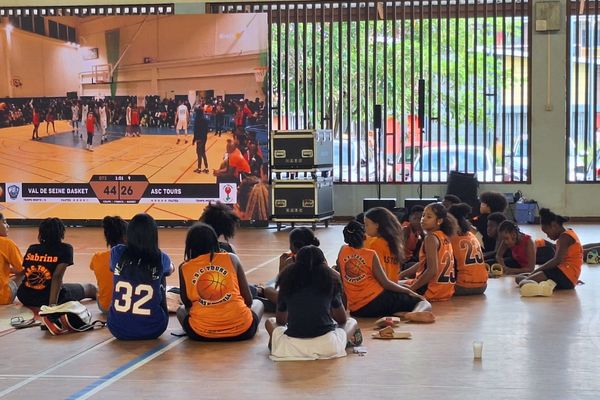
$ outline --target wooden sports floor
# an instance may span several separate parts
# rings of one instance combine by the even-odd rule
[[[0,364],[0,398],[15,399],[43,398],[148,399],[171,398],[228,399],[490,399],[597,399],[600,391],[600,312],[600,266],[584,265],[581,279],[586,282],[573,291],[557,292],[550,298],[521,298],[511,278],[491,279],[485,296],[456,298],[448,302],[433,304],[437,322],[431,325],[404,324],[401,329],[412,332],[413,340],[379,341],[369,338],[373,320],[360,320],[367,355],[350,354],[345,358],[327,361],[275,363],[268,359],[268,336],[262,324],[254,340],[238,343],[198,343],[169,334],[180,329],[175,317],[171,317],[168,331],[156,341],[122,342],[113,339],[107,329],[55,337],[37,328],[0,332],[0,346],[3,360]],[[289,230],[244,229],[233,240],[251,282],[264,282],[273,277],[280,253],[286,249]],[[103,248],[102,231],[97,228],[68,228],[66,239],[75,247],[75,265],[67,270],[66,281],[94,281],[93,275],[88,268],[91,255]],[[170,228],[160,230],[160,244],[177,265],[182,261],[185,229]],[[333,225],[316,231],[329,262],[333,262],[342,240],[342,225]],[[11,227],[9,235],[23,250],[36,239],[37,229]],[[573,225],[583,242],[597,241],[598,225]],[[472,347],[473,340],[483,340],[483,360],[474,362]],[[2,307],[0,312],[3,325],[15,311],[14,307]],[[525,226],[525,230],[536,237],[543,237],[538,226]],[[89,301],[86,306],[99,318],[95,303]],[[170,277],[169,284],[178,285],[177,277]]]
[[[176,144],[175,129],[162,128],[169,134],[145,134],[142,127],[142,137],[125,137],[120,133],[111,133],[109,142],[101,145],[98,131],[94,138],[94,152],[85,150],[86,133],[84,128],[80,128],[83,138],[72,135],[70,124],[66,121],[55,121],[56,135],[50,125],[50,135],[46,135],[46,123],[40,124],[39,135],[43,141],[31,141],[32,125],[0,129],[0,182],[18,182],[33,183],[62,182],[87,183],[94,174],[128,174],[145,175],[151,183],[213,183],[217,180],[212,174],[212,169],[218,169],[225,152],[226,141],[232,134],[225,134],[220,137],[210,134],[206,145],[210,174],[194,173],[197,158],[195,145],[192,145],[193,134],[188,134],[188,143],[184,145],[183,136],[180,144]],[[101,219],[106,215],[120,215],[126,219],[140,212],[151,212],[155,219],[170,220],[182,220],[197,219],[202,208],[197,204],[151,204],[115,205],[80,203],[6,203],[2,211],[7,218],[40,219],[49,216],[57,216],[64,219],[93,219]],[[109,126],[108,131],[115,131],[115,127]]]

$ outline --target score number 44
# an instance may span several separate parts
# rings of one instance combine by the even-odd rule
[[[119,186],[120,190],[120,194],[118,188],[117,190],[117,185],[108,185],[104,188],[103,192],[104,194],[109,195],[115,196],[118,195],[125,196],[129,196],[133,195],[134,191],[132,187],[127,185],[121,185]]]

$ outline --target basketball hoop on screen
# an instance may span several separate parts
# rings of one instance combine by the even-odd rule
[[[268,67],[264,66],[262,66],[254,68],[255,79],[257,83],[261,83],[264,82],[264,79],[268,70]]]
[[[99,65],[94,65],[92,68],[91,79],[93,84],[112,83],[112,64],[101,64]]]

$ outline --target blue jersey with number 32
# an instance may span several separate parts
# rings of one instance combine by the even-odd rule
[[[114,284],[112,300],[109,310],[107,326],[115,337],[122,340],[140,340],[157,338],[166,330],[169,318],[166,306],[165,289],[165,277],[171,273],[171,262],[168,256],[161,252],[162,266],[151,280],[142,281],[139,277],[122,274],[120,259],[126,249],[126,245],[117,245],[111,249],[110,267],[114,274],[113,280]]]

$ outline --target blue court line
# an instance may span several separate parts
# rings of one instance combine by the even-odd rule
[[[170,343],[165,343],[155,347],[105,375],[101,377],[81,390],[72,395],[67,398],[69,400],[82,399],[86,399],[125,376],[132,372],[138,368],[176,346],[183,341],[187,339],[187,337],[182,337]]]

